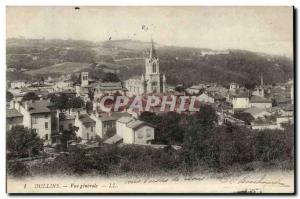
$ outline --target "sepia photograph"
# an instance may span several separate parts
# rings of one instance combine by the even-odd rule
[[[39,193],[56,194],[230,194],[295,194],[295,139],[294,31],[294,6],[6,6],[6,147],[6,192],[10,194],[35,194]]]

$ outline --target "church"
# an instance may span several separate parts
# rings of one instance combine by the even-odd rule
[[[160,74],[159,65],[159,59],[157,55],[155,50],[153,41],[151,41],[151,46],[149,54],[149,57],[145,59],[145,74],[144,74],[140,77],[132,78],[125,81],[125,86],[128,90],[128,94],[132,96],[135,95],[135,96],[139,95],[155,93],[164,93],[166,88],[166,79],[164,74]]]

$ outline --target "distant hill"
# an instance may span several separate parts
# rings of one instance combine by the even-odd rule
[[[121,49],[138,50],[144,50],[149,48],[150,44],[150,42],[145,42],[137,40],[110,40],[102,42],[102,46],[105,48],[114,48]]]
[[[210,49],[204,48],[178,47],[174,46],[163,46],[155,44],[160,61],[160,68],[161,72],[166,74],[168,84],[183,84],[188,86],[202,82],[215,82],[226,85],[230,82],[236,82],[242,84],[258,84],[260,81],[260,75],[263,75],[265,83],[270,84],[287,81],[288,79],[293,77],[293,61],[289,58],[242,50],[235,50],[215,51]],[[40,47],[50,43],[53,45],[59,41],[54,40],[46,41],[26,40],[25,43],[28,42],[33,46],[28,53],[37,48],[42,54],[46,55],[50,54],[52,58],[66,59],[60,52],[64,52],[72,43],[72,52],[89,52],[88,55],[89,60],[94,60],[95,63],[101,63],[102,67],[111,66],[115,69],[120,71],[119,75],[122,80],[126,80],[132,76],[144,73],[145,67],[145,62],[144,58],[148,56],[150,46],[150,42],[145,42],[134,40],[113,40],[96,43],[90,43],[85,41],[67,40],[64,42],[60,40],[60,46],[52,51],[45,51]],[[84,70],[90,71],[96,69],[91,66],[93,62],[85,63],[78,63],[78,59],[84,60],[86,56],[81,53],[82,57],[75,56],[74,53],[67,57],[69,62],[47,66],[42,68],[26,71],[27,75],[58,73],[64,74],[78,72]],[[11,49],[11,43],[14,51],[23,51],[24,45],[24,40],[10,40],[7,44],[7,49]],[[45,61],[49,56],[45,56]]]

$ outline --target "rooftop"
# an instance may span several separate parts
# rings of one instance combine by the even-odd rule
[[[101,82],[96,84],[95,83],[95,88],[102,90],[123,90],[124,88],[121,82]]]
[[[129,117],[130,115],[129,113],[125,112],[124,113],[120,112],[111,112],[111,113],[109,116],[108,113],[103,113],[99,115],[99,119],[102,121],[113,121],[117,120],[122,117]]]
[[[118,119],[118,123],[119,122],[126,124],[134,120],[134,118],[130,117],[122,117]]]
[[[250,102],[255,103],[272,103],[272,100],[271,99],[263,98],[265,97],[256,96],[252,96],[250,100]]]
[[[247,109],[243,112],[245,112],[248,113],[252,115],[256,115],[260,113],[265,111],[266,110],[255,107],[252,107]]]
[[[32,114],[39,113],[48,113],[52,111],[48,108],[52,105],[51,104],[49,101],[45,100],[38,100],[36,101],[31,101],[23,102],[23,107],[25,102],[26,104],[27,102],[28,107],[28,111]]]
[[[242,92],[240,93],[234,94],[233,97],[238,98],[249,98],[249,93],[247,92]]]
[[[6,109],[6,118],[23,117],[23,116],[20,112],[13,108],[14,109]]]
[[[93,119],[90,118],[88,114],[83,114],[79,116],[79,119],[83,124],[96,123]]]

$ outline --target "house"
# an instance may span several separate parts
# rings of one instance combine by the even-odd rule
[[[128,144],[151,144],[151,141],[154,140],[154,127],[151,125],[143,121],[135,119],[131,117],[121,117],[121,118],[117,120],[116,128],[117,130],[117,135],[123,138],[123,143]]]
[[[284,129],[281,126],[275,123],[257,123],[253,122],[252,124],[251,122],[251,128],[254,130],[260,130],[269,129],[276,130],[276,129],[280,130]]]
[[[23,123],[24,127],[30,128],[38,134],[40,138],[44,139],[46,143],[50,141],[51,129],[53,127],[51,118],[55,111],[52,110],[51,107],[50,101],[44,100],[38,100],[36,101],[32,101],[18,102],[12,101],[11,103],[11,107],[12,107],[18,111],[19,113],[23,115]]]
[[[229,86],[229,91],[232,92],[236,92],[239,88],[239,84],[235,83],[230,83]]]
[[[13,81],[12,83],[11,81],[11,86],[10,86],[12,89],[23,88],[27,86],[25,82],[26,81]]]
[[[249,95],[248,92],[243,92],[232,96],[232,102],[234,112],[236,110],[246,109],[250,107],[249,99]]]
[[[254,117],[253,118],[257,119],[260,118],[264,118],[266,116],[271,116],[271,113],[267,111],[264,109],[259,108],[255,107],[250,107],[252,108],[249,108],[243,111],[250,114]]]
[[[17,110],[13,107],[9,109],[6,109],[6,131],[8,131],[12,129],[12,127],[19,125],[23,125],[23,115]]]
[[[100,83],[96,83],[92,85],[91,86],[95,89],[94,96],[96,98],[100,98],[104,95],[109,94],[107,95],[112,95],[117,94],[124,95],[126,91],[126,89],[127,88],[123,87],[122,82],[98,82]]]
[[[57,82],[56,83],[54,86],[55,91],[71,90],[75,89],[74,88],[73,86],[74,82],[70,80],[66,80]]]
[[[207,87],[203,84],[198,84],[200,85],[194,85],[186,89],[186,92],[192,95],[199,94],[202,90],[206,88]]]
[[[264,97],[264,87],[262,86],[258,86],[252,91],[252,95],[255,96]]]
[[[76,132],[77,137],[79,137],[81,138],[83,143],[85,143],[96,138],[96,131],[95,129],[96,125],[96,121],[94,120],[87,114],[86,113],[82,114],[79,112],[77,112],[75,117],[74,126],[78,128],[78,129]]]
[[[272,101],[273,100],[269,99],[259,96],[252,96],[250,100],[250,107],[255,107],[263,109],[271,108],[272,106]]]
[[[287,116],[293,116],[294,114],[294,108],[293,104],[289,104],[281,107],[282,109],[282,115]]]
[[[287,97],[283,96],[274,96],[273,98],[275,101],[278,107],[279,106],[284,106],[290,104],[291,104],[291,99]]]
[[[208,87],[206,90],[206,92],[212,96],[218,95],[225,96],[227,95],[228,91],[228,89],[224,87],[220,86],[210,86],[212,87]]]
[[[199,102],[206,103],[214,103],[214,98],[209,96],[208,94],[204,93],[203,93],[197,97],[197,99]]]
[[[97,112],[94,113],[89,116],[96,122],[96,133],[100,138],[109,137],[110,137],[116,134],[116,121],[120,118],[124,116],[130,116],[130,114],[126,112],[116,112],[102,113],[100,114]]]
[[[277,116],[276,121],[277,124],[281,126],[285,125],[286,124],[293,124],[294,122],[294,117],[292,116]]]

